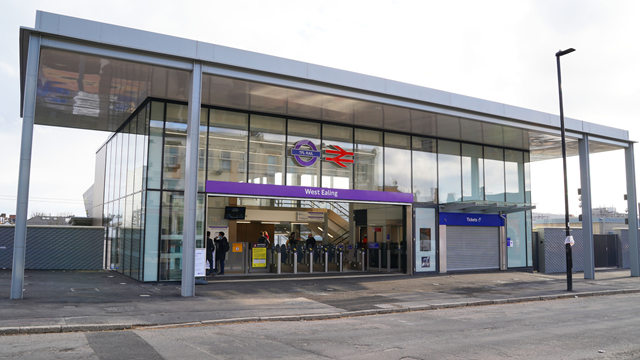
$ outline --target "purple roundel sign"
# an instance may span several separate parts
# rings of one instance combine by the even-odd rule
[[[294,158],[294,160],[298,165],[307,167],[313,165],[321,156],[321,152],[317,148],[315,144],[309,140],[299,140],[295,145],[291,151],[291,153]]]

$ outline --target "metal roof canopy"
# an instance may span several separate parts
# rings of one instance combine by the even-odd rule
[[[488,201],[468,201],[470,202],[462,201],[464,202],[447,203],[449,204],[440,205],[440,211],[445,212],[473,213],[494,214],[506,214],[524,211],[532,210],[536,208],[536,206],[531,204],[521,203],[496,202]]]
[[[116,131],[146,98],[154,97],[187,102],[189,75],[195,61],[203,63],[202,103],[212,105],[321,120],[342,124],[346,124],[531,151],[531,161],[560,157],[559,117],[555,115],[366,75],[182,38],[38,11],[35,29],[20,28],[21,88],[23,97],[29,34],[38,34],[41,38],[41,57],[39,65],[35,124],[109,131]],[[591,144],[590,153],[626,148],[629,142],[628,131],[567,118],[568,155],[577,155],[577,140],[588,134]]]

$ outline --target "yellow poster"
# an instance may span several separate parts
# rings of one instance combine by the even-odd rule
[[[253,248],[252,255],[252,267],[257,268],[266,268],[266,254],[267,256],[266,248],[261,248],[255,247],[257,248]]]
[[[232,246],[232,252],[242,252],[243,244],[241,243],[233,243]]]

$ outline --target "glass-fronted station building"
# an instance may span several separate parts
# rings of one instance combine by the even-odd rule
[[[559,116],[361,74],[195,41],[38,11],[35,28],[21,28],[22,109],[27,129],[22,142],[30,148],[29,126],[37,124],[99,130],[113,133],[97,152],[93,220],[107,229],[106,266],[141,281],[192,280],[195,248],[202,248],[205,231],[225,231],[231,242],[253,246],[262,230],[270,234],[272,245],[284,245],[290,232],[313,237],[327,249],[343,249],[346,263],[392,268],[405,273],[442,272],[461,270],[526,268],[532,266],[531,212],[534,208],[530,184],[530,162],[561,157]],[[636,204],[632,144],[627,131],[566,118],[569,155],[580,155],[583,208],[590,209],[589,153],[626,149],[629,204]],[[245,217],[232,219],[225,216],[229,207],[244,208]],[[28,184],[28,169],[21,169],[21,185]],[[636,218],[635,205],[630,205],[628,218]],[[183,285],[183,295],[189,295],[193,287]],[[582,221],[591,221],[588,210]],[[23,236],[16,230],[16,243]],[[370,249],[359,255],[357,248]],[[247,264],[240,260],[237,271]]]

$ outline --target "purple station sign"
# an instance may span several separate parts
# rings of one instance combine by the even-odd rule
[[[241,183],[215,181],[206,181],[206,192],[211,193],[225,195],[250,195],[258,197],[262,196],[275,197],[298,198],[320,199],[336,201],[359,201],[380,202],[413,203],[413,195],[409,193],[387,192],[359,190],[326,188],[297,186],[290,186],[263,184]]]

